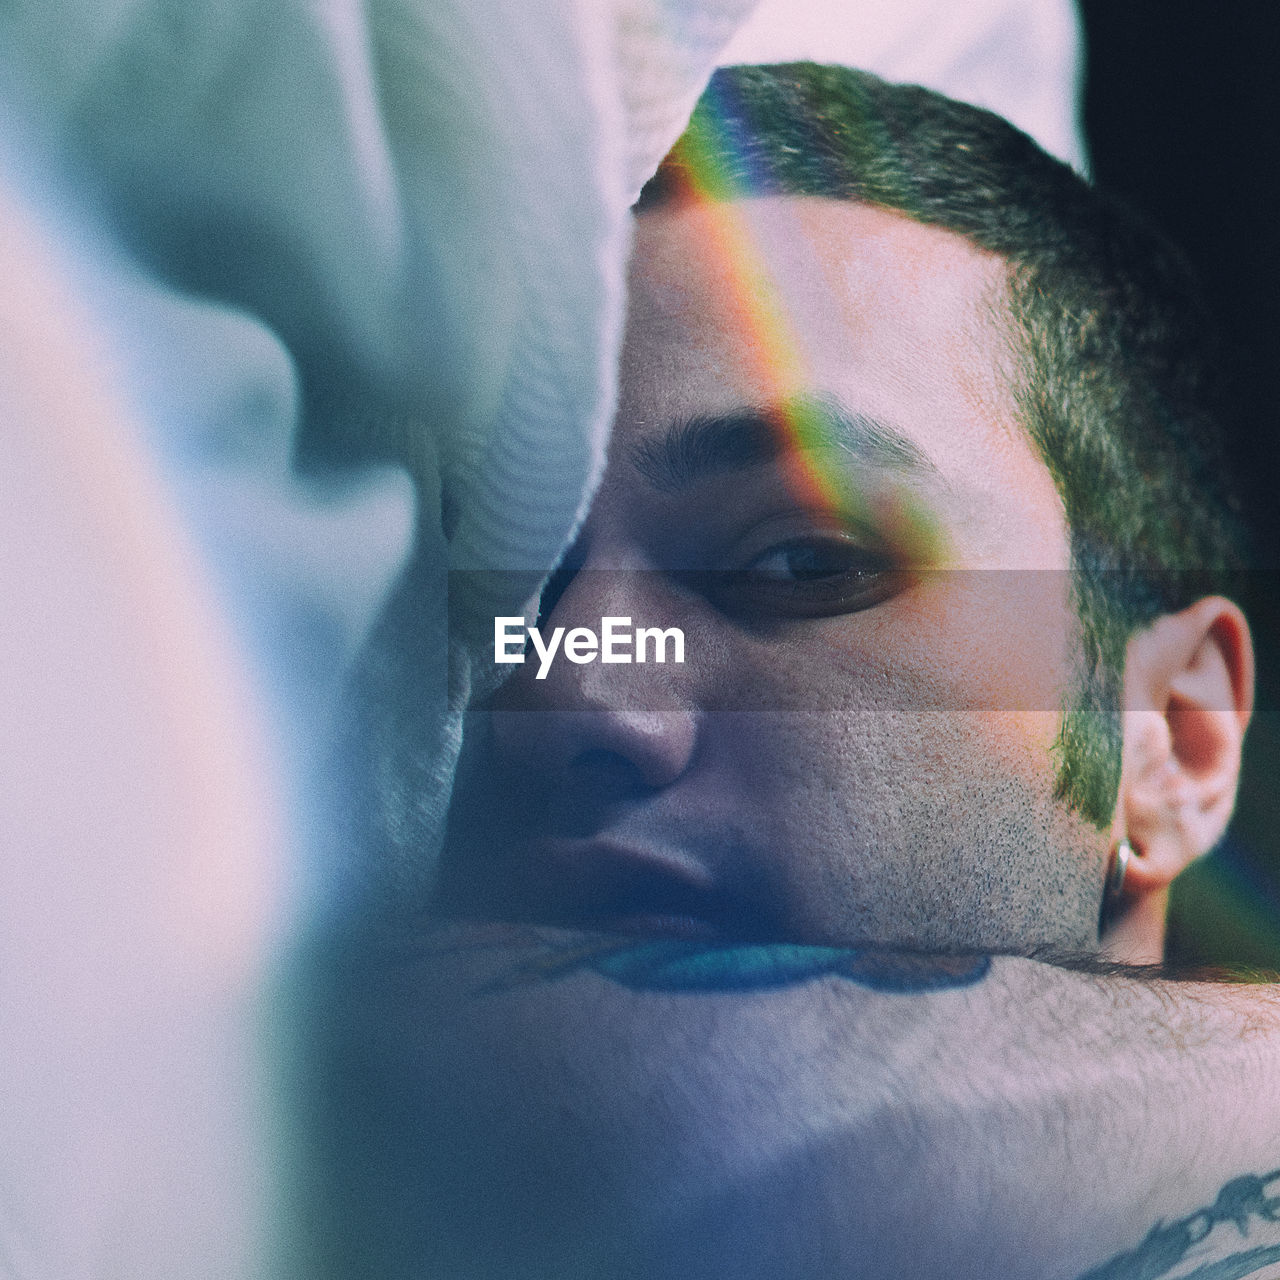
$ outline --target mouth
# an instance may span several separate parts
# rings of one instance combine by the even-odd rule
[[[584,929],[638,937],[717,941],[741,934],[741,922],[710,870],[683,852],[599,838],[540,838],[518,842],[500,853],[445,861],[436,910],[444,916]]]

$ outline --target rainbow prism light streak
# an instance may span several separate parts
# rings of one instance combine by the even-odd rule
[[[707,232],[704,252],[725,287],[724,303],[733,323],[747,337],[755,358],[750,380],[761,389],[763,414],[779,438],[781,464],[789,488],[800,503],[820,513],[834,513],[878,527],[904,558],[921,567],[935,561],[944,540],[933,513],[905,492],[869,494],[843,456],[826,447],[829,438],[823,401],[803,392],[812,385],[804,354],[742,202],[770,189],[764,175],[754,180],[738,176],[752,171],[749,150],[742,143],[733,113],[719,109],[713,86],[704,98],[685,133],[673,149],[668,171],[675,180],[673,193],[679,202],[697,206]]]

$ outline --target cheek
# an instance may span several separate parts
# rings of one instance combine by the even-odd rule
[[[798,936],[836,943],[870,941],[943,949],[1013,949],[1040,946],[1086,949],[1094,941],[1099,873],[1087,827],[1054,798],[1055,766],[1050,752],[1058,717],[1042,713],[886,709],[853,700],[827,714],[777,718],[773,803],[758,804],[757,815],[777,859],[777,890]],[[762,782],[743,802],[754,805],[769,794]]]
[[[1009,713],[1009,723],[1035,727],[1035,736],[1069,704],[1074,687],[1078,624],[1070,602],[1070,575],[1060,571],[948,570],[923,573],[916,588],[864,615],[829,620],[815,636],[827,652],[810,655],[809,662],[824,669],[822,698],[830,699],[832,686],[861,687],[888,709]]]
[[[1089,831],[1054,798],[1062,702],[1070,690],[1073,625],[1060,584],[1042,580],[1039,599],[1029,597],[1031,585],[988,574],[970,574],[966,583],[951,582],[945,601],[937,594],[823,624],[820,638],[813,623],[737,659],[738,689],[776,710],[755,719],[753,732],[722,736],[720,760],[732,759],[737,802],[777,859],[778,890],[805,936],[894,940],[929,946],[1089,945],[1096,910]]]
[[[856,749],[861,777],[868,782],[888,777],[903,741],[913,742],[914,774],[928,777],[959,741],[975,745],[989,766],[1010,777],[1037,780],[1053,771],[1052,751],[1075,686],[1076,619],[1070,605],[1068,574],[1055,571],[939,571],[924,575],[918,586],[885,604],[858,614],[793,624],[770,635],[736,640],[720,667],[723,705],[782,713],[778,727],[788,746],[769,753],[778,785],[803,787],[805,778],[840,777],[843,757]]]
[[[1055,712],[987,711],[889,706],[848,689],[823,712],[794,711],[752,718],[751,732],[743,732],[739,717],[722,745],[726,755],[736,757],[747,801],[760,800],[769,826],[803,834],[804,843],[861,832],[878,839],[891,827],[900,832],[902,845],[916,840],[909,817],[928,810],[956,816],[987,801],[994,793],[1017,794],[1026,805],[1038,808],[1051,801],[1057,773],[1053,752],[1062,718]]]

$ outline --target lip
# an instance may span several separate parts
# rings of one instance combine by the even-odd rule
[[[684,851],[604,837],[538,837],[515,842],[493,858],[485,859],[482,867],[457,868],[441,894],[441,904],[448,914],[597,930],[611,933],[710,940],[721,936],[725,910],[712,869]]]
[[[559,837],[541,836],[517,843],[513,852],[513,857],[561,866],[568,871],[580,873],[604,866],[627,870],[667,880],[697,892],[708,893],[714,888],[715,878],[710,868],[697,858],[681,850],[648,842],[635,842],[607,836],[581,837]]]
[[[593,930],[613,935],[634,936],[640,939],[666,938],[685,941],[715,942],[723,940],[725,935],[719,927],[707,920],[684,915],[649,913],[634,913],[629,915],[604,915],[593,917],[589,923]]]

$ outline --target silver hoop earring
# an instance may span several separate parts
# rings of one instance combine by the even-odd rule
[[[1108,902],[1114,904],[1123,896],[1127,871],[1132,860],[1136,856],[1128,839],[1122,839],[1117,846],[1112,864],[1109,869],[1105,889],[1105,897]]]

